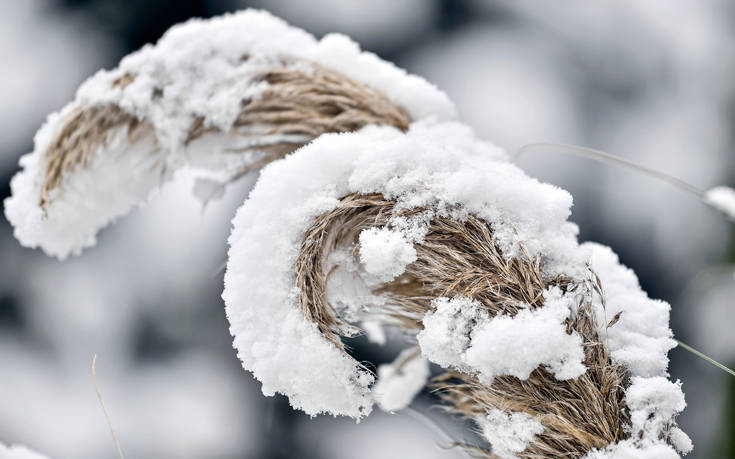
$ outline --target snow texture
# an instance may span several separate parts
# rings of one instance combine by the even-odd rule
[[[431,361],[446,367],[453,367],[463,372],[477,375],[484,384],[491,384],[495,376],[510,375],[526,380],[532,371],[541,366],[546,366],[559,380],[576,378],[585,372],[586,368],[583,364],[584,354],[580,337],[577,333],[567,334],[564,320],[571,314],[572,298],[563,295],[557,287],[545,292],[545,306],[537,309],[523,309],[514,317],[503,315],[491,317],[474,301],[464,298],[453,299],[441,298],[434,302],[435,310],[424,317],[424,329],[416,336],[424,353]]]
[[[669,328],[669,319],[670,305],[664,301],[650,299],[641,288],[634,272],[620,264],[617,256],[610,248],[594,243],[584,243],[581,248],[589,253],[590,268],[600,277],[606,302],[604,309],[598,298],[596,314],[601,323],[601,333],[605,338],[605,343],[613,358],[630,369],[632,375],[644,377],[665,376],[668,363],[667,352],[677,345]],[[608,328],[605,324],[619,313],[620,317],[616,324]]]
[[[313,415],[322,412],[360,417],[368,412],[372,403],[368,390],[373,378],[320,334],[301,312],[295,294],[294,266],[303,233],[315,217],[338,206],[340,198],[351,193],[380,193],[397,202],[397,208],[430,207],[437,213],[459,219],[471,212],[484,218],[492,225],[498,243],[509,257],[519,254],[521,241],[532,257],[543,252],[548,276],[578,270],[586,272],[576,241],[577,227],[567,221],[572,197],[566,192],[528,177],[508,161],[504,152],[475,138],[469,127],[454,122],[440,123],[426,121],[413,123],[407,134],[390,127],[368,127],[356,133],[323,135],[294,154],[265,168],[249,199],[238,211],[234,219],[223,295],[236,349],[244,366],[262,382],[265,395],[281,392],[289,397],[293,406]],[[419,226],[396,220],[389,227],[414,228],[414,236],[420,233]]]
[[[261,383],[264,394],[285,393],[293,406],[311,415],[326,413],[360,418],[370,412],[376,399],[388,409],[407,403],[415,391],[426,364],[417,358],[404,373],[386,373],[394,366],[383,367],[382,381],[370,392],[375,377],[325,337],[299,308],[294,268],[303,233],[316,216],[339,207],[341,198],[352,193],[379,193],[396,202],[396,210],[428,208],[419,218],[393,217],[385,227],[366,229],[359,237],[359,265],[346,249],[329,258],[338,282],[330,282],[327,293],[342,319],[364,324],[376,341],[385,341],[378,312],[384,299],[370,291],[373,283],[396,278],[414,259],[431,217],[461,220],[470,214],[487,221],[504,258],[541,256],[543,277],[550,279],[562,275],[582,282],[589,277],[588,265],[601,279],[605,300],[593,302],[600,332],[614,360],[629,368],[632,379],[626,398],[631,414],[631,439],[587,455],[592,458],[677,457],[667,439],[682,453],[691,449],[691,441],[675,425],[675,416],[686,406],[680,385],[667,380],[668,351],[675,345],[669,326],[669,304],[646,297],[632,271],[622,266],[611,249],[594,244],[577,244],[577,226],[568,221],[572,200],[568,192],[526,176],[499,148],[477,139],[469,127],[453,121],[456,112],[444,92],[365,51],[342,35],[328,35],[320,40],[263,12],[251,10],[207,20],[192,20],[169,30],[155,46],[149,45],[123,59],[117,69],[99,72],[81,86],[74,101],[50,117],[35,137],[34,151],[21,159],[22,171],[14,177],[5,211],[21,243],[62,258],[94,244],[97,231],[141,202],[185,165],[202,171],[203,177],[194,191],[205,202],[218,194],[217,176],[258,159],[258,155],[224,155],[225,150],[265,141],[257,132],[229,132],[243,99],[257,98],[267,85],[251,78],[258,69],[287,61],[313,62],[339,71],[380,91],[408,110],[414,121],[405,133],[390,127],[368,126],[355,133],[324,135],[284,159],[270,164],[233,220],[223,298],[239,358]],[[437,298],[418,338],[424,356],[435,363],[477,374],[486,384],[501,373],[525,377],[538,366],[547,366],[559,379],[573,378],[584,372],[579,336],[566,334],[561,324],[571,311],[570,299],[550,288],[540,309],[523,309],[515,316],[489,317],[467,298]],[[63,119],[77,109],[112,104],[151,124],[155,134],[130,143],[124,127],[110,133],[106,144],[87,165],[66,178],[44,212],[39,203],[46,150]],[[477,421],[498,454],[513,454],[540,432],[538,421],[519,413],[492,412]],[[735,207],[733,190],[720,187],[707,192],[709,202],[732,216]],[[225,134],[208,134],[186,145],[187,131],[195,118]],[[125,75],[136,75],[128,85],[113,85]],[[618,322],[607,328],[608,320],[619,315]],[[400,380],[406,392],[394,389]]]
[[[679,459],[680,455],[670,446],[664,443],[658,443],[642,446],[632,440],[628,439],[601,450],[594,450],[585,455],[583,459]]]
[[[521,244],[531,257],[542,256],[542,274],[549,279],[561,274],[584,282],[590,279],[590,267],[600,277],[606,302],[596,298],[593,304],[600,332],[614,359],[630,368],[633,394],[660,387],[659,381],[666,381],[667,353],[674,345],[668,325],[670,305],[647,297],[632,271],[620,265],[616,255],[606,247],[590,243],[579,245],[576,239],[577,226],[567,221],[572,199],[566,191],[528,177],[496,147],[476,139],[471,130],[460,123],[424,121],[413,123],[406,134],[389,127],[367,127],[356,133],[323,136],[283,160],[269,165],[234,219],[224,297],[236,348],[245,368],[262,381],[265,394],[280,392],[288,395],[293,405],[309,413],[326,412],[359,417],[368,412],[375,396],[370,396],[372,377],[322,336],[300,311],[295,295],[294,265],[303,232],[318,215],[338,207],[340,197],[353,193],[380,193],[396,202],[396,209],[430,208],[430,213],[411,223],[394,217],[386,226],[364,230],[359,240],[360,266],[346,260],[354,250],[347,247],[340,258],[329,259],[352,275],[327,288],[358,310],[363,300],[368,310],[379,310],[380,299],[369,295],[370,276],[378,274],[387,280],[401,273],[413,256],[410,243],[421,244],[427,220],[439,216],[461,220],[469,212],[487,221],[505,258],[522,256]],[[545,292],[545,305],[537,309],[523,309],[515,316],[489,317],[467,298],[439,298],[423,320],[425,329],[417,336],[423,355],[434,363],[478,375],[487,384],[497,375],[511,374],[523,378],[539,366],[545,366],[560,379],[575,378],[585,371],[579,335],[566,333],[562,322],[572,312],[573,300],[554,287]],[[593,452],[599,456],[623,453],[628,447],[655,453],[672,450],[665,439],[669,437],[681,453],[688,449],[688,438],[675,427],[675,417],[684,405],[679,384],[667,386],[670,399],[652,399],[648,405],[629,399],[631,412],[650,410],[651,420],[631,426],[641,434],[635,441]],[[607,323],[619,312],[619,322],[608,328]],[[305,355],[310,364],[286,356]],[[370,314],[358,318],[374,326]],[[670,402],[679,395],[683,403]]]
[[[391,281],[404,272],[406,266],[417,260],[417,254],[412,242],[407,239],[401,232],[385,228],[370,228],[361,232],[359,237],[360,259],[367,272],[382,282]]]
[[[416,336],[423,353],[433,362],[445,368],[454,367],[461,371],[468,373],[472,371],[471,367],[464,362],[464,355],[470,345],[470,334],[475,323],[488,320],[487,314],[479,308],[479,304],[471,299],[460,297],[452,299],[442,297],[433,301],[434,311],[424,316],[423,321],[424,329]]]
[[[172,172],[186,165],[222,176],[257,159],[259,154],[231,155],[226,150],[264,142],[268,136],[252,132],[229,132],[244,99],[256,99],[268,84],[253,78],[258,70],[292,61],[297,66],[312,62],[341,72],[382,92],[409,112],[414,120],[428,119],[447,120],[455,118],[455,109],[445,94],[421,78],[409,74],[371,53],[361,51],[358,45],[343,35],[331,34],[320,40],[263,11],[247,10],[206,20],[194,19],[173,27],[154,45],[148,45],[125,57],[116,69],[99,71],[80,87],[73,102],[50,116],[35,137],[34,150],[19,161],[23,170],[11,181],[12,196],[5,201],[6,215],[15,228],[15,235],[23,245],[42,248],[46,253],[62,259],[95,244],[97,231],[147,199],[153,190],[172,177]],[[128,141],[125,127],[111,132],[108,144],[98,149],[89,166],[80,167],[65,179],[44,212],[39,205],[45,159],[43,155],[64,119],[77,109],[115,105],[129,114],[151,123],[155,133],[137,142]],[[185,140],[191,125],[199,117],[205,127],[217,128],[219,132],[205,135],[187,144]],[[201,182],[195,192],[206,201],[220,193],[211,183]],[[136,76],[127,86],[114,83],[127,75]]]
[[[0,459],[48,459],[48,457],[35,452],[30,450],[24,446],[20,445],[13,445],[7,446],[0,442]]]
[[[633,271],[619,264],[618,257],[607,247],[593,243],[584,243],[581,248],[589,253],[590,266],[600,278],[606,300],[604,309],[598,298],[596,315],[604,341],[614,360],[625,365],[631,372],[631,384],[626,393],[626,402],[631,414],[631,438],[602,450],[589,453],[586,457],[597,459],[608,458],[621,459],[633,457],[651,459],[680,457],[678,453],[689,453],[692,449],[692,443],[688,436],[675,425],[675,418],[686,406],[680,383],[667,380],[668,351],[677,345],[668,326],[670,306],[666,302],[650,299],[641,289]],[[619,313],[619,321],[612,326],[606,327],[607,321]],[[669,440],[673,447],[666,443],[662,438]]]
[[[12,196],[5,200],[5,215],[14,227],[14,235],[24,246],[41,247],[47,254],[63,259],[70,254],[79,254],[82,248],[92,246],[96,243],[96,232],[118,216],[126,213],[135,205],[144,201],[151,192],[171,175],[160,173],[156,156],[151,154],[157,149],[152,138],[146,138],[130,145],[126,130],[120,130],[112,134],[106,148],[106,154],[100,155],[86,168],[77,170],[72,179],[64,182],[63,197],[57,195],[45,210],[39,206],[41,179],[44,168],[43,151],[53,135],[52,127],[62,115],[52,115],[49,122],[36,134],[35,145],[44,145],[33,152],[20,158],[23,170],[14,176],[11,182]]]
[[[730,220],[735,220],[735,189],[725,186],[718,186],[706,191],[704,197],[704,201],[711,206],[724,213]]]
[[[526,413],[516,412],[508,413],[498,409],[491,409],[485,417],[478,418],[477,422],[481,428],[483,436],[491,443],[493,453],[503,459],[516,459],[516,454],[522,452],[535,436],[543,432],[543,426],[538,420]]]
[[[373,388],[373,393],[380,408],[387,412],[398,411],[408,406],[425,385],[430,375],[428,360],[421,355],[418,348],[409,348],[401,352],[393,363],[378,366],[378,380]]]
[[[560,380],[572,379],[584,374],[587,368],[583,365],[584,355],[581,339],[577,333],[567,334],[564,321],[572,314],[573,299],[563,295],[557,287],[544,293],[545,303],[543,307],[533,310],[527,309],[521,310],[515,317],[503,316],[496,316],[485,322],[478,323],[472,333],[472,341],[465,354],[465,360],[470,367],[478,369],[481,381],[490,384],[495,375],[511,375],[526,380],[532,371],[541,366],[545,367]]]

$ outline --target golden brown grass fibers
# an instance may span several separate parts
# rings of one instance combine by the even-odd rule
[[[411,118],[404,109],[389,100],[383,93],[368,86],[351,79],[342,73],[328,68],[313,65],[307,68],[295,68],[287,67],[270,69],[261,73],[257,78],[267,82],[269,86],[257,99],[243,101],[241,112],[235,123],[235,127],[258,125],[266,125],[266,134],[285,134],[302,135],[309,138],[315,138],[324,133],[331,132],[349,132],[357,130],[367,125],[390,125],[402,130],[407,130]]]
[[[376,290],[390,297],[385,311],[410,334],[422,329],[421,318],[431,309],[431,301],[438,297],[466,296],[477,300],[490,315],[505,314],[514,315],[524,303],[534,308],[543,306],[543,290],[553,285],[578,294],[579,302],[576,314],[567,321],[568,332],[577,331],[583,339],[587,372],[575,380],[560,381],[543,368],[536,369],[527,380],[506,376],[496,378],[492,385],[483,385],[474,376],[454,371],[447,372],[434,380],[433,385],[451,412],[473,419],[482,418],[492,408],[531,414],[542,423],[546,429],[518,456],[524,458],[563,457],[581,457],[593,448],[599,448],[626,438],[625,426],[630,423],[624,400],[624,392],[629,383],[626,369],[612,362],[599,334],[591,305],[591,294],[602,291],[595,282],[578,284],[562,278],[545,280],[541,274],[541,259],[527,257],[506,260],[493,240],[489,224],[470,214],[460,221],[442,217],[433,218],[423,243],[416,244],[418,259],[407,267],[404,275]],[[353,194],[343,198],[339,207],[316,218],[305,234],[296,265],[297,285],[300,290],[300,305],[307,317],[315,323],[326,337],[342,348],[340,337],[348,325],[338,317],[325,298],[328,276],[326,261],[328,254],[338,246],[354,243],[362,229],[386,225],[396,213],[394,203],[377,194],[365,195]],[[423,209],[409,211],[416,214]],[[484,457],[495,457],[487,452]]]
[[[292,63],[279,67],[262,69],[254,75],[254,83],[265,80],[269,85],[257,98],[242,101],[241,111],[231,131],[249,137],[283,134],[295,136],[300,140],[291,141],[275,140],[263,144],[244,147],[241,152],[256,150],[266,153],[256,163],[248,165],[238,176],[283,157],[305,143],[326,132],[348,132],[357,130],[369,124],[390,125],[406,131],[411,119],[406,111],[392,102],[382,93],[350,78],[340,72],[304,62]],[[155,135],[149,121],[136,118],[114,104],[78,108],[65,118],[44,154],[45,165],[40,204],[43,208],[48,204],[52,191],[60,188],[64,178],[80,167],[86,167],[100,148],[104,146],[113,130],[126,126],[130,136]],[[206,125],[204,118],[193,118],[185,143],[188,144],[205,134],[219,132],[216,128]],[[134,75],[126,74],[113,82],[113,87],[124,89],[136,79]],[[166,88],[155,88],[151,97],[154,102],[163,94]]]
[[[44,176],[39,203],[41,207],[45,207],[51,198],[51,192],[60,187],[65,176],[80,167],[85,167],[89,165],[99,147],[105,144],[112,132],[125,127],[132,143],[143,136],[153,134],[152,126],[148,123],[140,120],[114,105],[107,105],[75,109],[65,117],[50,144],[44,153]]]

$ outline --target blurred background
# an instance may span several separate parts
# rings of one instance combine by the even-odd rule
[[[0,103],[0,194],[6,198],[19,156],[32,150],[32,137],[47,115],[71,99],[77,86],[97,69],[114,67],[122,56],[158,38],[169,26],[193,16],[206,17],[251,6],[264,8],[319,36],[332,31],[348,33],[364,47],[437,84],[457,103],[461,117],[483,137],[511,151],[535,141],[574,143],[613,152],[705,188],[718,184],[735,185],[735,4],[722,0],[623,0],[535,2],[528,0],[310,0],[25,0],[5,3],[0,18]],[[130,458],[456,458],[457,451],[443,449],[440,437],[423,423],[403,414],[375,413],[361,423],[325,417],[312,420],[290,409],[284,397],[267,398],[235,357],[220,297],[229,221],[253,183],[244,183],[203,212],[181,179],[165,187],[153,201],[101,234],[98,246],[63,264],[19,245],[4,217],[0,226],[0,441],[25,444],[56,459],[117,457],[97,398],[89,366],[96,352],[100,387],[125,453]],[[674,335],[725,364],[735,365],[735,294],[733,225],[679,190],[624,171],[570,157],[527,154],[517,161],[530,174],[570,190],[574,196],[573,220],[581,226],[581,239],[608,243],[638,275],[644,290],[671,303]],[[735,458],[735,379],[680,348],[670,352],[672,379],[682,380],[688,405],[679,422],[696,444],[691,458]],[[432,395],[423,393],[414,406],[462,440],[475,439],[435,407]],[[399,348],[374,348],[359,340],[351,344],[359,358],[379,363],[390,361]]]

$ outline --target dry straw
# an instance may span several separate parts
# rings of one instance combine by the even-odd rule
[[[413,336],[422,328],[421,320],[435,298],[462,296],[477,300],[489,315],[516,314],[521,303],[537,309],[543,307],[543,291],[553,285],[579,296],[575,315],[567,320],[567,332],[581,335],[585,351],[586,373],[573,380],[560,381],[544,368],[537,368],[526,381],[510,376],[497,377],[491,385],[483,385],[474,376],[450,370],[433,380],[432,385],[451,412],[476,420],[493,409],[527,413],[539,420],[545,429],[518,455],[523,458],[581,457],[594,448],[601,448],[626,438],[629,419],[624,397],[629,380],[626,368],[612,362],[596,324],[591,303],[594,293],[602,294],[598,281],[578,283],[564,278],[545,280],[541,275],[542,259],[528,256],[506,260],[493,240],[493,233],[487,222],[471,214],[461,221],[435,217],[423,242],[415,245],[418,257],[398,279],[383,285],[375,291],[390,298],[383,311],[391,323]],[[406,111],[389,100],[385,95],[336,71],[308,63],[284,62],[281,66],[264,69],[254,77],[270,85],[257,99],[242,101],[241,111],[232,130],[251,137],[254,129],[262,135],[281,134],[303,136],[305,142],[327,132],[349,132],[371,124],[390,125],[405,131],[411,120]],[[426,211],[422,209],[397,212],[395,203],[378,194],[365,195],[353,194],[343,197],[338,207],[316,218],[305,233],[295,267],[300,305],[307,318],[316,324],[323,335],[344,351],[341,339],[355,329],[340,318],[325,297],[329,275],[325,261],[333,249],[353,245],[363,229],[386,225],[393,216]],[[64,177],[88,165],[114,130],[125,128],[130,137],[156,136],[150,121],[138,119],[115,105],[81,108],[69,114],[44,154],[45,168],[40,205],[47,205],[55,189],[62,193]],[[274,141],[244,150],[257,149],[266,153],[262,160],[249,166],[242,172],[260,167],[291,152],[304,142]],[[199,118],[192,119],[185,144],[216,130]],[[125,74],[113,84],[122,89],[135,80],[135,75]],[[472,448],[473,453],[486,457],[495,457],[489,452]],[[161,96],[163,90],[158,88],[151,97]]]
[[[463,222],[441,217],[433,219],[423,242],[416,245],[417,260],[408,266],[402,276],[375,291],[389,297],[385,312],[410,335],[421,329],[421,318],[431,310],[431,301],[436,298],[461,296],[476,299],[491,316],[502,314],[515,315],[523,302],[534,308],[543,307],[543,290],[555,285],[568,292],[579,293],[576,314],[567,321],[567,332],[579,332],[584,344],[586,372],[577,379],[560,381],[544,368],[537,368],[526,381],[510,376],[497,377],[490,386],[482,384],[474,376],[454,371],[447,372],[435,378],[432,384],[450,411],[471,419],[482,417],[493,409],[527,413],[540,420],[545,430],[518,456],[524,458],[581,457],[594,448],[601,448],[627,438],[625,427],[630,423],[623,395],[629,383],[627,370],[623,366],[613,363],[598,330],[591,303],[593,294],[601,295],[601,286],[595,276],[589,282],[577,283],[561,277],[548,282],[541,277],[541,258],[524,257],[508,260],[503,257],[492,236],[488,223],[470,214]],[[340,320],[326,300],[327,273],[326,262],[329,253],[337,248],[355,244],[362,229],[387,225],[392,217],[406,213],[396,213],[394,203],[380,195],[352,195],[343,198],[337,208],[318,217],[305,233],[296,267],[301,307],[308,318],[317,324],[322,334],[342,348],[340,336],[349,325]],[[494,457],[491,453],[474,450],[485,457]],[[412,209],[411,213],[419,213],[424,209]],[[610,326],[618,319],[613,317]]]
[[[279,140],[243,148],[242,152],[256,150],[265,153],[262,159],[240,171],[240,175],[265,165],[290,153],[307,141],[329,132],[350,132],[372,124],[391,125],[406,131],[411,120],[405,109],[396,105],[380,92],[345,76],[341,72],[304,62],[283,62],[281,67],[263,68],[253,75],[253,82],[264,81],[270,85],[257,99],[241,101],[241,110],[232,128],[233,132],[244,136],[284,134],[299,136],[305,140],[296,143]],[[101,146],[105,145],[116,130],[126,129],[132,143],[144,136],[156,136],[149,120],[139,119],[114,104],[77,108],[68,115],[43,154],[45,167],[40,199],[40,206],[45,208],[52,198],[52,191],[61,190],[64,178],[79,168],[88,166]],[[193,117],[185,141],[186,145],[209,133],[215,133],[218,129],[206,125],[202,117]],[[114,87],[123,89],[135,80],[135,75],[126,74],[112,82]],[[151,97],[153,102],[163,94],[164,88],[155,88]]]

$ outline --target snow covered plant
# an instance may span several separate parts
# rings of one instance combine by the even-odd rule
[[[669,304],[647,298],[634,275],[609,248],[591,243],[578,244],[576,225],[568,221],[573,198],[566,191],[526,176],[499,148],[476,138],[471,129],[457,121],[453,104],[434,86],[360,49],[344,35],[329,35],[320,40],[261,11],[247,11],[207,20],[193,20],[170,29],[159,42],[127,56],[115,70],[99,72],[81,86],[74,101],[50,117],[35,138],[35,150],[23,158],[4,209],[21,243],[62,259],[94,244],[96,231],[131,209],[183,167],[199,173],[193,193],[204,200],[215,198],[230,181],[260,169],[259,180],[233,220],[223,298],[239,358],[260,382],[265,395],[286,394],[293,407],[313,416],[322,413],[363,418],[376,402],[386,410],[402,410],[429,380],[429,361],[444,370],[430,382],[450,411],[474,420],[492,447],[483,457],[675,458],[693,448],[674,420],[686,405],[679,383],[668,380],[668,351],[676,345],[669,327]],[[363,333],[378,344],[397,334],[413,339],[417,345],[374,373],[348,353],[341,339]]]

